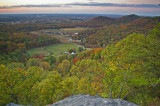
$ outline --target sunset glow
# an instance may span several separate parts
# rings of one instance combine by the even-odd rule
[[[26,0],[28,1],[22,0],[1,0],[0,3],[0,14],[21,14],[40,13],[63,13],[68,14],[72,13],[77,14],[84,14],[82,13],[89,14],[132,14],[132,13],[140,15],[144,15],[159,16],[160,14],[160,7],[158,4],[160,3],[159,0],[140,0],[142,1],[136,0],[133,1],[129,0],[123,0],[119,1],[115,0],[79,0],[78,2],[75,0],[68,0],[70,1],[63,0],[59,1],[47,0]]]

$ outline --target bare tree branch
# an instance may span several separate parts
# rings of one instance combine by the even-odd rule
[[[129,91],[123,98],[123,100],[125,100],[129,93],[133,92],[134,91]]]
[[[123,88],[123,84],[122,82],[120,92],[118,97],[120,100],[122,92]]]

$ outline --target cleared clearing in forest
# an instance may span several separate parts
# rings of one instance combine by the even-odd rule
[[[60,55],[64,52],[70,50],[68,49],[77,48],[75,49],[79,48],[75,45],[73,44],[53,44],[55,45],[51,45],[43,47],[42,47],[31,49],[27,51],[27,54],[31,56],[37,54],[44,54],[46,56],[50,56],[51,55],[56,56]]]

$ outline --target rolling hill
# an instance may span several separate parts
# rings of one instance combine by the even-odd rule
[[[153,29],[154,26],[157,25],[158,22],[160,22],[160,17],[145,17],[139,16],[133,14],[125,16],[118,18],[112,18],[101,16],[95,18],[85,22],[80,26],[90,27],[94,28],[89,30],[83,31],[73,38],[74,39],[84,40],[81,42],[87,47],[104,47],[109,44],[114,43],[115,43],[120,40],[133,33],[147,34],[149,30]]]

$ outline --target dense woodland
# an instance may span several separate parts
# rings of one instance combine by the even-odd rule
[[[53,44],[59,43],[60,41],[54,37],[50,36],[40,35],[39,36],[26,33],[22,32],[23,33],[16,33],[10,34],[4,33],[0,33],[1,34],[0,37],[0,58],[1,64],[6,64],[10,62],[25,62],[27,61],[29,57],[26,54],[26,50],[38,47],[45,46]]]
[[[73,39],[78,39],[82,41],[82,45],[83,44],[87,47],[104,47],[109,44],[117,43],[117,41],[118,41],[133,33],[142,34],[147,34],[149,29],[150,30],[153,29],[157,22],[160,22],[160,17],[142,17],[135,15],[127,15],[129,16],[124,16],[116,19],[112,18],[104,17],[100,16],[88,21],[81,24],[89,27],[93,27],[95,28],[85,31],[84,31],[80,33],[76,36],[73,37]],[[95,27],[96,25],[96,29]]]
[[[96,43],[100,46],[93,46],[97,47],[90,50],[83,51],[73,55],[65,54],[58,57],[53,56],[45,57],[30,57],[26,55],[26,50],[29,49],[59,43],[59,40],[51,36],[40,35],[36,36],[26,32],[17,32],[13,33],[11,30],[6,33],[6,32],[1,31],[0,46],[0,63],[1,61],[0,70],[0,105],[5,105],[12,102],[19,104],[41,106],[62,100],[64,98],[73,95],[82,94],[99,95],[102,97],[113,99],[118,98],[122,99],[141,105],[156,105],[160,104],[160,31],[160,24],[155,23],[159,20],[159,16],[156,21],[141,21],[137,20],[133,22],[116,25],[116,24],[93,29],[80,33],[80,36],[76,36],[77,39],[82,39],[86,46],[87,45]],[[147,29],[152,29],[148,33]],[[156,25],[154,29],[152,25]]]

